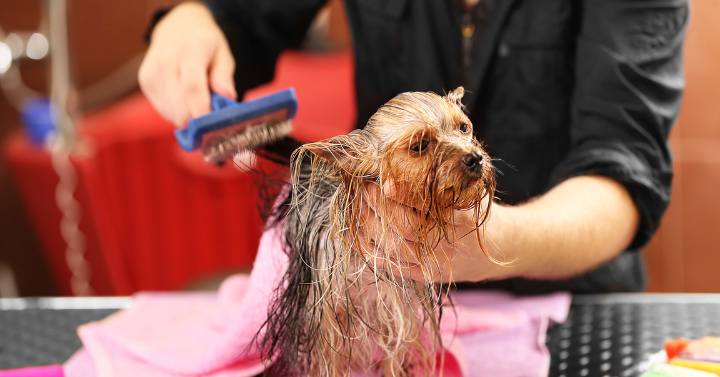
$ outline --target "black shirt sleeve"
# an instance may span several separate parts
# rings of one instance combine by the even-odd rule
[[[669,202],[673,171],[668,142],[669,132],[676,118],[684,85],[682,62],[682,50],[684,35],[688,20],[688,2],[683,0],[632,1],[616,0],[587,0],[583,2],[581,31],[577,43],[575,67],[575,84],[572,107],[571,148],[564,161],[554,171],[550,181],[555,184],[570,177],[582,175],[602,175],[617,180],[629,191],[640,214],[641,222],[630,249],[640,248],[651,238]]]
[[[238,98],[243,98],[246,91],[273,79],[278,56],[284,49],[297,48],[301,44],[314,17],[323,4],[325,0],[204,0],[227,40],[236,64],[234,76]],[[264,147],[257,151],[261,155],[282,165],[287,165],[291,152],[301,144],[289,136]]]
[[[324,0],[204,0],[227,39],[236,64],[235,80],[239,98],[249,89],[272,80],[278,55],[285,49],[296,48],[301,44],[311,23],[319,9],[324,4]]]

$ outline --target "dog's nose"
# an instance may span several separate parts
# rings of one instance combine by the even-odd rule
[[[476,170],[480,168],[483,159],[482,155],[476,152],[472,152],[464,156],[462,159],[463,164],[469,169],[474,170]]]

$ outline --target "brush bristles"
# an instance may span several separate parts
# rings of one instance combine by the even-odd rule
[[[288,120],[276,122],[266,122],[250,126],[215,141],[211,141],[204,147],[203,152],[204,159],[209,162],[216,163],[221,163],[233,157],[240,152],[247,150],[252,150],[279,140],[284,137],[290,134],[292,130],[292,122]]]
[[[248,149],[242,149],[236,153],[233,157],[233,162],[235,166],[239,171],[246,172],[251,172],[255,167],[257,159],[257,156],[254,150]]]

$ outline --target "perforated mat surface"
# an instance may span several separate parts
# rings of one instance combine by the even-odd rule
[[[0,370],[14,368],[61,363],[68,359],[81,345],[76,333],[76,328],[81,324],[100,319],[129,304],[129,300],[124,298],[111,298],[75,299],[59,298],[57,299],[0,299]]]
[[[639,375],[641,366],[650,355],[662,350],[663,343],[666,339],[681,337],[695,338],[708,335],[720,336],[720,295],[617,295],[575,296],[568,321],[551,329],[548,335],[548,346],[552,356],[550,377],[578,377],[591,376],[633,377]],[[0,300],[0,369],[57,363],[65,361],[81,345],[74,331],[78,325],[105,317],[114,311],[129,304],[125,299],[103,301],[91,306],[87,300],[81,305],[71,299],[64,299],[53,305],[44,304],[37,300],[23,301]]]
[[[566,322],[551,329],[548,335],[548,346],[552,355],[550,377],[574,377],[595,376],[630,377],[639,376],[649,357],[663,349],[664,341],[675,337],[695,338],[706,336],[720,336],[720,295],[662,295],[619,294],[615,295],[578,296],[574,298],[569,318]]]

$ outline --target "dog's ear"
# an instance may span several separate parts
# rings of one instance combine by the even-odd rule
[[[463,107],[462,102],[462,98],[464,95],[464,87],[460,86],[450,92],[446,95],[447,100],[461,107]]]
[[[370,135],[367,131],[359,130],[355,130],[348,134],[336,136],[326,140],[303,145],[301,148],[344,172],[354,176],[363,176],[372,174],[377,166],[377,152]]]

